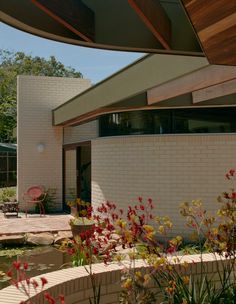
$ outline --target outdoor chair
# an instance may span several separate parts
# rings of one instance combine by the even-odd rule
[[[26,203],[26,209],[25,213],[27,218],[28,213],[28,209],[30,205],[38,205],[40,213],[40,218],[43,214],[45,217],[45,211],[44,207],[43,202],[46,196],[46,192],[44,188],[41,186],[32,186],[24,193],[23,198],[23,199]]]

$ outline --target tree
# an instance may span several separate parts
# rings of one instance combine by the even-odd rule
[[[17,75],[51,76],[60,77],[68,77],[81,78],[83,77],[81,73],[70,67],[66,67],[52,55],[47,59],[38,56],[34,57],[21,52],[11,52],[7,50],[0,50],[0,142],[14,142],[13,130],[16,126],[16,97],[17,93],[16,84]]]

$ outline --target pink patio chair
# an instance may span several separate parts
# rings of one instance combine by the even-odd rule
[[[26,209],[25,213],[27,218],[28,213],[28,209],[29,205],[37,205],[38,203],[40,214],[40,218],[43,214],[45,217],[45,211],[44,207],[43,202],[46,196],[46,193],[43,187],[41,186],[32,186],[24,193],[23,198],[23,199],[26,203]]]

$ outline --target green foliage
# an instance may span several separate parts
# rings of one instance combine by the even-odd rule
[[[9,187],[11,188],[4,188],[0,190],[0,203],[4,202],[15,201],[16,199],[16,189],[13,187]]]
[[[17,88],[16,90],[17,75],[51,76],[60,77],[71,77],[78,78],[83,77],[81,73],[70,67],[66,67],[52,55],[47,59],[41,57],[28,55],[22,52],[11,52],[7,50],[0,50],[0,142],[13,142],[16,140],[13,136],[13,130],[16,126],[16,100]]]
[[[6,257],[10,258],[12,257],[21,256],[26,253],[31,251],[34,247],[32,246],[23,246],[19,247],[13,247],[15,248],[9,247],[5,247],[1,248],[0,246],[0,257]]]
[[[43,194],[41,198],[39,199],[43,199],[43,206],[44,204],[45,213],[53,212],[53,208],[55,204],[56,194],[56,189],[54,188],[49,188],[46,190],[46,194]],[[38,213],[40,212],[38,203],[37,205],[36,203],[35,208],[35,212]]]

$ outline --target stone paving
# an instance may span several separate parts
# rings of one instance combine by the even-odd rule
[[[62,231],[70,231],[71,229],[69,223],[70,218],[71,220],[71,215],[66,214],[46,215],[45,217],[41,217],[38,215],[30,215],[26,218],[24,213],[19,213],[18,218],[13,216],[5,218],[3,214],[4,213],[0,213],[0,236],[5,235],[15,235],[25,233],[53,232]]]

